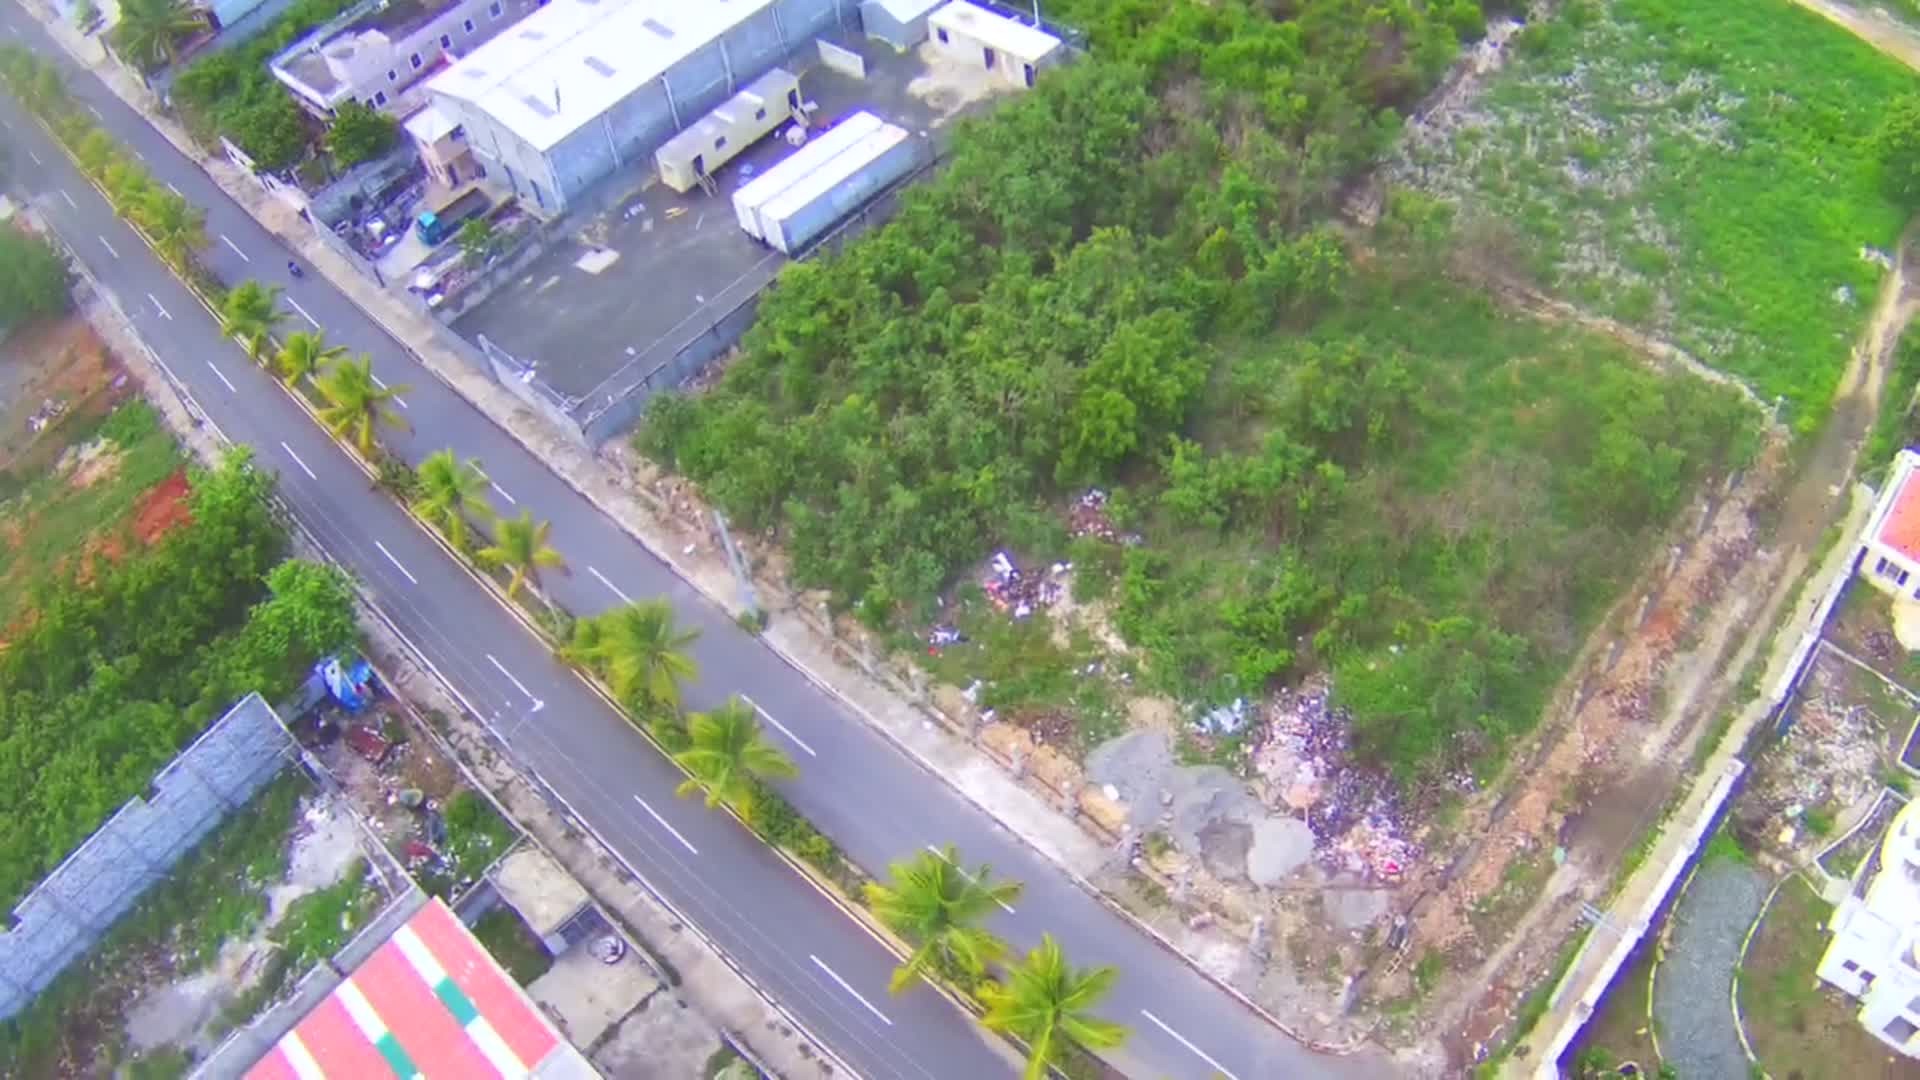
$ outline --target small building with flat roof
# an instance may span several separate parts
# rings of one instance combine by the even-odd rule
[[[943,0],[864,0],[860,7],[863,30],[867,37],[885,42],[898,50],[912,49],[928,38],[927,18],[931,12],[940,6]]]
[[[952,0],[926,17],[934,49],[958,64],[979,68],[1001,83],[1019,89],[1033,86],[1039,72],[1064,57],[1062,40],[1044,31],[965,0]]]
[[[480,46],[537,8],[539,0],[366,0],[300,40],[273,58],[269,69],[305,110],[326,119],[347,100],[359,101],[373,109],[398,108],[404,91],[443,68],[447,62]]]
[[[1920,600],[1920,477],[1920,455],[1909,449],[1899,452],[1890,468],[1867,526],[1859,572],[1876,588],[1904,600]]]

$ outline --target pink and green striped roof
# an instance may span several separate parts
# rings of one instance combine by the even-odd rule
[[[534,1076],[557,1050],[583,1065],[526,996],[443,903],[435,898],[418,912],[307,1016],[249,1071],[247,1080],[315,1080],[319,1078],[470,1078]]]

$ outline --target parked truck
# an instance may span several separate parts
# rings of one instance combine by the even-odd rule
[[[474,188],[440,208],[421,213],[416,220],[416,233],[422,241],[430,245],[436,245],[451,237],[463,223],[484,213],[491,204],[489,197],[480,188]]]

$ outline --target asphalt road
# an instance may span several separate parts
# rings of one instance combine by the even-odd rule
[[[889,996],[890,954],[730,818],[672,794],[680,775],[389,500],[235,345],[10,98],[0,102],[17,184],[128,313],[141,334],[228,438],[252,446],[302,523],[367,586],[379,607],[475,712],[490,718],[516,755],[568,801],[621,856],[847,1062],[868,1077],[986,1077],[1008,1071],[967,1016],[926,988]],[[91,74],[73,63],[29,16],[11,4],[0,6],[0,33],[60,62],[76,95],[156,176],[207,211],[207,262],[226,281],[255,277],[285,287],[291,327],[324,326],[330,341],[373,356],[375,373],[408,389],[402,414],[413,428],[395,446],[412,461],[444,446],[481,461],[507,514],[523,508],[548,521],[572,572],[546,582],[557,599],[577,613],[592,614],[633,598],[667,596],[684,624],[702,631],[693,651],[703,676],[685,695],[694,710],[743,692],[762,708],[801,772],[782,792],[862,866],[879,870],[932,844],[955,843],[964,858],[1026,883],[1026,893],[994,928],[1022,949],[1052,931],[1076,964],[1114,964],[1122,975],[1102,1012],[1134,1032],[1118,1063],[1135,1076],[1252,1078],[1376,1074],[1379,1063],[1311,1054],[1075,885],[1072,880],[810,683],[412,359],[408,352],[314,271],[290,281],[287,249]]]

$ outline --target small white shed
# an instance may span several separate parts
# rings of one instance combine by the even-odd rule
[[[885,42],[898,50],[912,49],[928,37],[927,16],[945,0],[864,0],[860,7],[863,28],[867,37]]]
[[[752,82],[727,101],[661,145],[654,154],[661,181],[678,192],[685,193],[759,139],[793,118],[801,106],[798,77],[783,68],[775,68]]]
[[[986,70],[999,81],[1016,88],[1032,87],[1039,72],[1062,57],[1062,41],[1053,35],[964,0],[952,0],[926,18],[934,48],[956,62]]]

